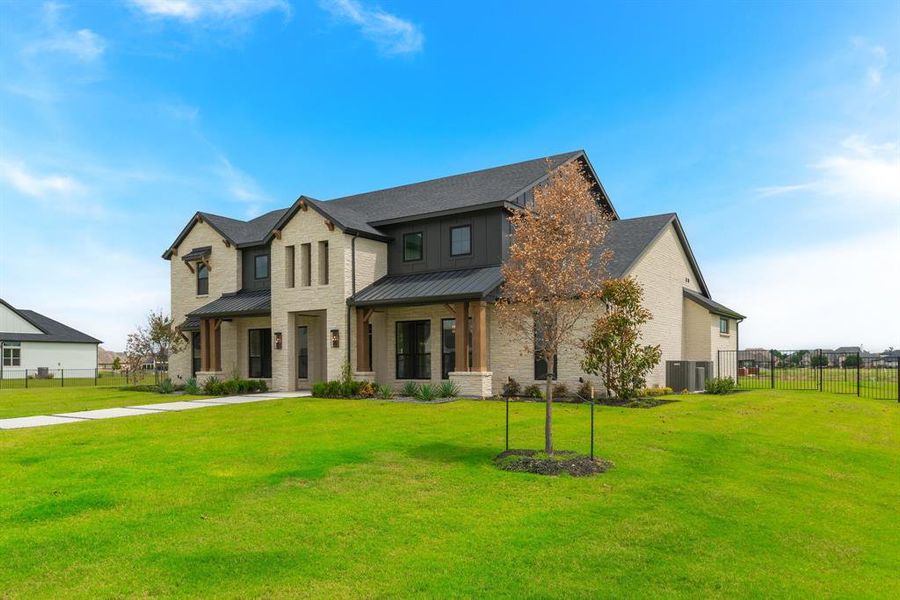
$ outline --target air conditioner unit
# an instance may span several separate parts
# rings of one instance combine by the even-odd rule
[[[672,388],[674,392],[679,392],[683,390],[694,391],[702,391],[705,387],[705,380],[713,376],[713,366],[712,361],[666,361],[666,386]]]

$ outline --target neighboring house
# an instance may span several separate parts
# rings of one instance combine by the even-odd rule
[[[186,350],[171,357],[169,365],[172,378],[240,375],[268,379],[275,390],[306,388],[316,381],[340,378],[342,365],[348,360],[356,377],[396,385],[406,381],[456,380],[465,395],[484,396],[499,392],[510,376],[524,385],[542,381],[547,368],[497,325],[492,308],[502,282],[500,266],[509,253],[511,209],[533,206],[533,189],[547,179],[547,163],[553,168],[578,160],[595,185],[600,202],[613,218],[605,246],[615,252],[608,269],[611,276],[633,275],[644,286],[646,303],[655,317],[644,329],[644,343],[662,345],[662,363],[652,372],[648,383],[664,385],[666,360],[716,361],[718,349],[737,349],[738,323],[744,317],[713,300],[675,213],[620,220],[584,152],[575,152],[327,201],[302,196],[291,206],[245,222],[198,211],[162,256],[171,262],[172,316],[190,343]],[[573,387],[581,376],[579,351],[570,350],[561,355],[555,368],[559,380]],[[469,335],[457,336],[457,323],[466,319]]]
[[[119,352],[107,350],[102,347],[98,347],[98,367],[101,369],[112,370],[116,358],[119,358],[121,364],[125,360],[124,352]]]
[[[2,362],[0,366],[3,378],[24,378],[27,370],[28,375],[43,376],[47,372],[56,374],[59,369],[71,370],[74,376],[76,370],[92,371],[97,368],[97,360],[99,340],[31,310],[16,309],[0,298],[0,346],[2,350]]]

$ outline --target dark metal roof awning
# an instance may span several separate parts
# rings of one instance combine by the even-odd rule
[[[188,322],[192,316],[198,319],[205,318],[258,315],[269,315],[271,311],[271,290],[241,291],[236,293],[224,294],[219,298],[187,314]]]
[[[683,287],[683,296],[690,299],[704,307],[714,314],[736,319],[745,319],[746,317],[727,307],[706,297],[699,293]]]
[[[177,329],[183,332],[199,331],[200,327],[200,319],[197,317],[193,317],[189,316],[179,325],[178,325]]]
[[[186,262],[194,261],[210,256],[212,250],[211,246],[204,246],[206,247],[195,248],[193,249],[182,257],[182,260]]]
[[[487,296],[501,285],[502,279],[499,266],[384,277],[359,292],[348,302],[352,305],[361,306],[369,306],[447,302],[468,299],[481,299]]]

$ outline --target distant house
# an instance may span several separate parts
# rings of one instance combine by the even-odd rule
[[[34,311],[15,308],[0,298],[0,347],[2,351],[2,361],[0,365],[0,378],[22,378],[26,375],[44,376],[60,369],[73,370],[93,370],[97,368],[97,360],[99,340]]]

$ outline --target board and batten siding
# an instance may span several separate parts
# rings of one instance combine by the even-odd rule
[[[42,334],[43,332],[34,326],[15,312],[9,309],[6,305],[0,304],[0,332],[11,333],[36,334]]]
[[[66,376],[77,377],[93,377],[93,372],[97,367],[97,343],[51,342],[36,342],[22,341],[20,347],[21,365],[13,367],[3,367],[4,378],[23,378],[25,368],[30,372],[36,372],[40,368],[47,368],[51,370],[66,369]]]

